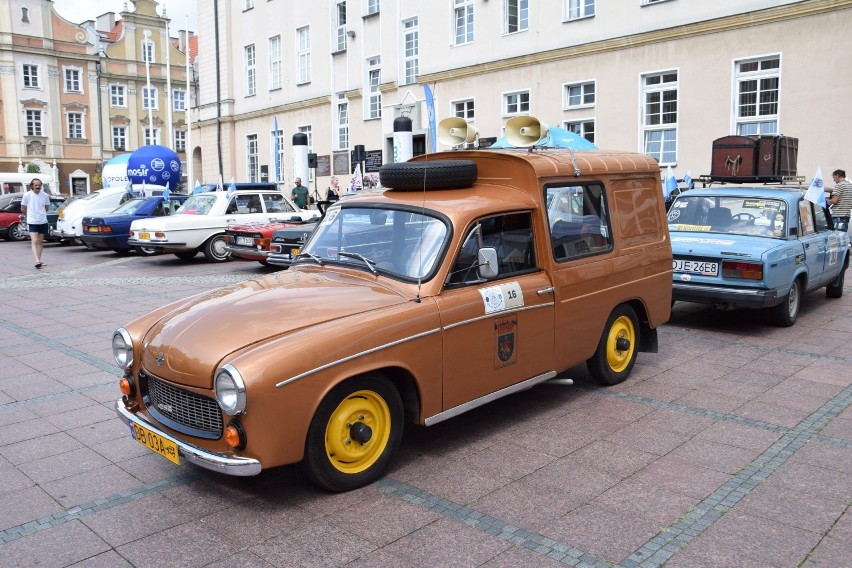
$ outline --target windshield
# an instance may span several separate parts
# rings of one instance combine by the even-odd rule
[[[209,213],[216,201],[216,195],[207,195],[197,194],[189,197],[180,209],[176,212],[177,214],[200,215],[206,215]]]
[[[784,200],[736,196],[699,196],[691,195],[687,192],[676,199],[668,213],[669,231],[673,233],[686,231],[749,235],[777,238],[784,238],[786,234],[787,204]]]
[[[126,202],[110,214],[113,215],[130,215],[135,213],[147,200],[143,198],[139,198],[135,199],[132,199]]]
[[[371,271],[383,272],[409,279],[424,279],[431,276],[440,263],[448,236],[448,228],[445,222],[422,211],[416,212],[396,209],[347,207],[331,209],[312,235],[303,252],[306,256],[299,262],[319,262],[332,261],[359,267]]]

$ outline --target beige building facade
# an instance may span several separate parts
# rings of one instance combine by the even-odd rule
[[[277,138],[280,183],[290,185],[294,175],[293,134],[306,133],[310,150],[318,156],[316,187],[323,191],[332,173],[348,183],[356,144],[365,146],[367,173],[393,159],[393,123],[401,115],[413,119],[414,154],[433,151],[424,83],[433,91],[435,120],[459,115],[478,130],[482,147],[503,136],[503,125],[510,116],[532,114],[548,124],[576,131],[603,148],[639,151],[655,157],[664,169],[670,165],[678,178],[710,173],[712,140],[732,134],[782,135],[799,138],[798,174],[810,178],[815,170],[852,169],[852,152],[848,134],[852,120],[852,33],[852,0],[723,0],[709,3],[684,0],[443,0],[437,1],[321,0],[305,4],[284,0],[207,0],[198,3],[200,95],[191,156],[199,179],[274,180]]]

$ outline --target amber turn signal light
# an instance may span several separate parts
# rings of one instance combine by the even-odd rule
[[[225,440],[230,447],[234,449],[242,449],[245,445],[245,441],[244,432],[237,422],[231,422],[225,427],[224,432]]]
[[[120,380],[119,384],[120,388],[120,392],[124,395],[130,397],[134,396],[134,385],[132,381],[129,377],[125,376]]]

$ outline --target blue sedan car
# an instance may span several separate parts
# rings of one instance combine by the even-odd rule
[[[128,243],[131,222],[138,219],[170,215],[181,206],[188,196],[179,194],[171,194],[167,200],[160,196],[144,198],[136,198],[128,201],[107,215],[103,216],[84,217],[83,222],[83,234],[81,238],[85,246],[91,249],[110,249],[120,254],[126,254],[133,250],[142,255],[148,256],[158,254],[157,250],[140,247],[131,247]]]
[[[768,308],[774,325],[792,326],[798,318],[802,294],[824,287],[828,298],[838,298],[842,295],[845,271],[849,264],[850,240],[848,233],[834,230],[826,211],[803,198],[804,192],[798,188],[780,188],[724,186],[717,188],[689,190],[677,197],[667,213],[673,253],[673,300],[712,304],[725,308]]]

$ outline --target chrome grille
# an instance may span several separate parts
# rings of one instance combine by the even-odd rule
[[[150,405],[155,407],[160,413],[172,420],[187,427],[209,432],[221,432],[222,428],[221,410],[215,399],[205,396],[177,387],[145,373],[141,373],[147,381],[148,393],[150,400]]]

